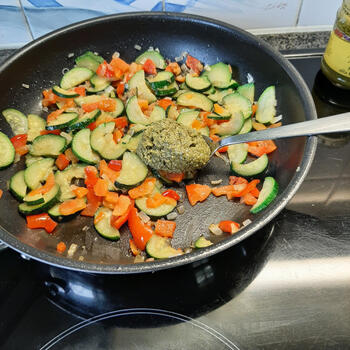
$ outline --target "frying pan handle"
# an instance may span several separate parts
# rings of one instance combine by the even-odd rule
[[[306,136],[350,131],[350,112],[341,114],[303,122],[295,123],[275,128],[270,128],[245,134],[236,135],[224,138],[218,142],[219,146],[217,149],[226,146],[234,144],[246,142],[259,141],[283,138],[302,136]]]

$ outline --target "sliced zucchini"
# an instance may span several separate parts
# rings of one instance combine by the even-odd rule
[[[28,121],[26,116],[21,112],[17,110],[12,108],[10,108],[3,110],[2,113],[7,122],[10,126],[14,135],[22,134],[26,134],[28,130]]]
[[[137,186],[143,182],[147,176],[148,172],[148,168],[136,154],[131,152],[125,152],[123,156],[122,164],[122,168],[118,177],[115,184],[119,188],[128,188]]]
[[[100,125],[91,132],[90,141],[91,148],[96,152],[103,158],[109,160],[116,159],[120,158],[127,149],[126,145],[122,141],[116,144],[113,139],[113,132],[115,128],[115,122],[107,122],[109,123],[104,123]]]
[[[229,111],[232,115],[236,113],[236,112],[240,112],[242,113],[244,118],[246,119],[250,117],[252,113],[252,104],[249,100],[238,93],[237,92],[225,96],[222,101],[224,105]]]
[[[44,202],[40,204],[34,205],[29,205],[26,203],[21,203],[19,206],[19,210],[22,214],[27,215],[40,214],[38,213],[46,212],[53,206],[57,203],[60,190],[59,191],[59,187],[56,183],[53,188],[43,196],[44,198]]]
[[[107,97],[100,95],[98,95],[94,94],[96,95],[82,96],[78,97],[74,99],[74,101],[80,108],[83,104],[87,104],[99,102],[105,99]]]
[[[231,82],[232,78],[232,74],[228,65],[221,62],[219,62],[215,64],[210,66],[210,70],[208,70],[207,76],[210,81],[214,87],[220,88],[222,89],[229,88],[232,84]]]
[[[151,59],[157,68],[161,69],[165,69],[166,67],[166,63],[162,55],[156,51],[147,51],[143,53],[136,58],[135,62],[139,64],[144,64],[147,59]]]
[[[37,156],[33,156],[28,153],[27,153],[25,157],[25,163],[26,167],[28,167],[34,163],[35,162],[39,160],[44,159],[44,157]]]
[[[46,128],[47,130],[64,129],[77,122],[78,118],[78,113],[72,112],[68,112],[60,114],[56,119],[55,119],[47,123]]]
[[[182,94],[189,91],[192,91],[190,90],[186,87],[187,88],[182,88],[180,85],[180,90],[177,91],[172,97],[172,99],[176,99]]]
[[[275,86],[271,86],[267,88],[266,88],[259,98],[258,102],[257,103],[257,111],[255,117],[258,122],[263,124],[268,123],[272,123],[275,117],[276,113],[276,108],[277,102],[275,92]]]
[[[203,248],[213,245],[213,243],[209,240],[204,237],[205,236],[200,236],[196,241],[194,245],[197,249]]]
[[[67,90],[79,85],[87,80],[91,79],[91,78],[94,74],[95,73],[91,70],[87,68],[83,67],[76,67],[66,72],[68,73],[65,73],[61,80],[60,85],[61,88]]]
[[[268,165],[268,156],[264,153],[263,155],[256,159],[248,163],[243,164],[231,162],[231,171],[239,176],[246,177],[253,177],[262,174],[266,169]]]
[[[257,201],[253,207],[250,210],[251,213],[255,214],[266,208],[276,197],[277,196],[279,187],[277,182],[276,181],[273,177],[266,177],[264,180],[262,189],[261,190]]]
[[[97,153],[94,152],[91,147],[90,142],[91,131],[87,128],[84,128],[76,133],[73,138],[72,143],[72,150],[76,157],[82,161],[89,164],[96,164],[99,162],[100,158]]]
[[[59,135],[51,134],[41,135],[35,138],[29,148],[29,153],[34,156],[40,156],[55,157],[64,151],[67,142],[65,138]]]
[[[192,125],[193,123],[197,118],[198,121],[199,111],[188,111],[186,112],[182,112],[177,119],[177,122],[189,128],[193,129]],[[209,136],[209,129],[208,127],[204,127],[200,129],[194,129],[203,135],[208,136]]]
[[[67,131],[74,131],[78,129],[82,129],[86,127],[93,122],[100,116],[101,112],[100,110],[96,109],[96,110],[84,114],[80,117],[73,123],[71,124],[67,127]]]
[[[52,88],[52,92],[56,95],[63,98],[73,98],[81,96],[76,92],[71,90],[67,90],[60,87],[56,85]]]
[[[171,246],[168,239],[164,237],[161,237],[155,234],[153,234],[149,240],[146,245],[146,251],[148,255],[156,259],[161,259],[173,257],[179,255],[183,254],[182,253],[172,247]]]
[[[30,142],[34,140],[37,136],[40,136],[41,131],[45,130],[46,126],[46,121],[42,118],[34,114],[29,114],[28,117],[28,139],[27,137],[28,142]]]
[[[79,212],[73,214],[67,215],[62,215],[60,212],[59,208],[61,203],[58,203],[56,204],[48,210],[48,214],[56,221],[60,222],[69,220],[75,217],[76,217]]]
[[[208,115],[207,118],[210,119],[216,120],[220,120],[224,121],[224,120],[228,121],[231,117],[231,115],[227,116],[222,116],[218,114],[214,113],[212,113]]]
[[[151,113],[149,117],[149,123],[153,123],[154,122],[159,121],[166,118],[165,110],[162,107],[158,106],[154,106],[153,111]]]
[[[148,83],[152,89],[155,89],[162,88],[169,85],[174,82],[175,78],[174,74],[172,72],[164,71],[160,71],[156,76],[147,78]]]
[[[86,165],[78,164],[74,164],[76,165],[71,165],[62,171],[57,171],[55,174],[55,181],[60,187],[60,193],[59,200],[63,202],[64,201],[76,197],[71,188],[71,183],[73,179],[85,179],[86,175],[84,170]]]
[[[92,87],[88,88],[87,89],[87,94],[95,94],[103,91],[111,84],[109,80],[105,78],[95,74],[90,80]]]
[[[44,203],[44,198],[42,194],[38,194],[32,195],[27,194],[23,199],[24,203],[28,204],[29,205],[36,205]]]
[[[189,91],[180,95],[177,99],[177,104],[184,106],[190,106],[198,108],[202,110],[210,112],[212,110],[213,106],[213,102],[204,95],[200,93],[191,91]]]
[[[203,91],[204,94],[209,95],[215,94],[217,90],[212,86],[207,90]]]
[[[177,84],[174,80],[174,82],[167,86],[160,88],[159,88],[155,90],[155,94],[159,97],[170,96],[174,95],[178,90],[179,89]]]
[[[211,87],[211,83],[208,78],[207,76],[200,76],[198,77],[188,73],[185,78],[186,85],[191,89],[198,92],[203,92],[207,90]]]
[[[22,201],[27,191],[27,184],[25,183],[24,176],[24,170],[20,170],[22,171],[19,171],[11,177],[9,184],[9,189],[12,194],[20,201]]]
[[[172,105],[167,108],[166,113],[167,118],[174,120],[178,119],[179,113],[177,109],[174,105]]]
[[[15,158],[15,149],[13,145],[7,135],[0,131],[0,169],[7,167],[13,163]]]
[[[155,208],[151,208],[147,207],[147,197],[142,197],[135,200],[135,204],[139,210],[143,211],[145,213],[153,219],[155,219],[163,217],[167,215],[173,211],[176,207],[176,203],[175,205],[167,204],[163,204]],[[155,187],[155,188],[152,194],[153,195],[156,193],[160,193],[159,189]]]
[[[130,138],[129,142],[126,145],[127,149],[132,152],[136,152],[138,145],[142,138],[142,132]]]
[[[174,185],[174,182],[171,180],[170,180],[163,176],[156,170],[152,168],[151,170],[155,177],[160,180],[160,182],[166,185]]]
[[[129,132],[131,132],[130,134],[133,136],[139,135],[138,134],[143,132],[147,127],[146,125],[140,124],[136,124],[132,125],[129,129]]]
[[[244,118],[242,113],[236,113],[234,114],[233,114],[228,122],[225,122],[213,128],[214,133],[215,133],[221,136],[225,136],[234,135],[238,133],[242,129],[244,122]]]
[[[208,95],[208,98],[213,101],[222,104],[222,99],[227,95],[231,94],[233,91],[233,89],[228,89],[226,90],[215,90],[215,92],[211,94]]]
[[[239,134],[244,134],[250,132],[252,129],[252,120],[253,119],[249,118],[245,120],[242,128],[239,132]]]
[[[150,103],[154,102],[158,99],[156,97],[151,91],[146,84],[145,78],[145,74],[143,70],[140,70],[132,76],[132,77],[129,81],[129,90],[134,89],[137,91],[137,95],[139,98],[147,100]]]
[[[78,67],[83,67],[87,68],[92,71],[95,72],[97,71],[99,65],[104,62],[104,59],[90,51],[89,51],[75,59],[75,62]]]
[[[103,215],[101,220],[96,223],[94,223],[94,226],[97,232],[104,238],[116,241],[120,238],[120,234],[119,230],[113,227],[110,222],[112,214],[112,210],[109,209],[105,207],[103,207],[98,209],[95,215],[95,218],[99,216]]]
[[[148,117],[144,115],[138,103],[137,96],[132,96],[127,103],[126,108],[126,113],[130,123],[136,124],[147,125],[165,118],[165,113],[164,109],[158,106],[155,106],[150,116]]]
[[[44,158],[39,160],[38,160],[33,163],[24,170],[24,180],[29,189],[33,190],[41,186],[41,182],[45,181],[47,177],[53,170],[53,168],[55,160],[52,158]]]
[[[243,163],[246,159],[248,154],[248,144],[246,143],[242,143],[240,144],[236,144],[228,146],[228,148],[227,152],[230,162],[239,163],[239,164]]]
[[[124,105],[123,101],[118,98],[113,98],[116,102],[116,107],[115,111],[109,113],[114,117],[112,118],[115,118],[119,116],[123,113],[125,108]]]
[[[241,95],[245,97],[250,100],[251,103],[254,103],[255,90],[255,86],[254,83],[249,83],[240,86],[237,88],[237,92]]]

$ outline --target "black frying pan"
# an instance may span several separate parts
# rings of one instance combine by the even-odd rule
[[[72,67],[75,58],[68,58],[69,53],[74,53],[76,57],[87,50],[96,51],[110,60],[113,51],[119,51],[123,60],[132,61],[140,52],[133,47],[139,44],[145,50],[152,46],[160,49],[165,58],[173,58],[185,51],[209,65],[221,60],[232,65],[238,82],[247,83],[247,73],[255,78],[257,97],[269,85],[276,85],[278,105],[278,114],[283,114],[283,123],[288,124],[316,118],[316,113],[310,93],[301,77],[288,61],[262,41],[242,30],[224,23],[196,16],[171,13],[130,13],[103,17],[86,21],[63,28],[36,40],[19,51],[0,67],[0,109],[11,107],[18,109],[26,114],[33,113],[45,116],[40,103],[42,90],[60,81],[63,67]],[[133,265],[133,259],[128,252],[129,230],[123,229],[120,242],[110,242],[98,236],[93,228],[91,219],[80,217],[59,226],[52,237],[41,230],[27,230],[25,221],[17,212],[18,203],[6,190],[0,202],[0,239],[14,249],[42,262],[71,269],[99,273],[132,273],[158,270],[177,266],[210,256],[240,242],[260,229],[281,211],[299,187],[311,164],[316,147],[316,139],[311,137],[279,140],[278,149],[270,158],[270,172],[277,180],[280,186],[280,192],[277,198],[266,210],[253,217],[249,212],[249,208],[237,203],[229,202],[224,198],[212,198],[192,208],[185,202],[186,213],[177,218],[177,228],[173,243],[175,247],[187,248],[199,235],[208,233],[208,225],[228,218],[240,222],[250,218],[253,222],[233,236],[217,239],[213,246],[171,259]],[[200,183],[208,183],[214,179],[228,179],[229,169],[221,159],[213,159],[211,165],[196,180]],[[79,249],[72,259],[56,254],[56,244],[61,241],[79,244]],[[0,172],[0,188],[5,189],[9,177],[23,167],[23,161]],[[0,130],[11,136],[11,131],[4,119],[0,119]],[[22,87],[22,83],[29,84],[29,89]],[[81,229],[86,225],[90,227],[86,232]],[[78,256],[85,256],[83,261],[78,260]]]

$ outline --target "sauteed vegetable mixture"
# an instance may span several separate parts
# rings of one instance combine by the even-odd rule
[[[43,117],[33,114],[26,115],[12,107],[1,112],[11,127],[14,136],[0,132],[0,169],[5,168],[25,155],[25,168],[13,175],[9,181],[9,189],[19,202],[19,212],[25,216],[28,228],[32,229],[41,228],[54,235],[55,228],[76,215],[91,217],[97,233],[109,240],[119,240],[121,226],[127,225],[130,232],[130,252],[142,261],[146,255],[157,260],[185,253],[172,247],[171,240],[176,230],[176,212],[183,214],[183,206],[176,186],[185,186],[188,200],[192,206],[204,201],[209,195],[222,196],[249,206],[252,213],[257,213],[270,204],[277,195],[278,185],[273,177],[264,175],[268,166],[268,154],[277,149],[273,141],[252,142],[225,147],[216,154],[229,159],[232,175],[229,179],[229,185],[220,186],[221,180],[212,182],[212,186],[195,183],[196,171],[205,164],[206,143],[200,135],[210,136],[215,142],[222,137],[281,125],[276,115],[275,86],[267,86],[256,102],[254,82],[241,85],[234,79],[230,65],[222,62],[204,66],[200,61],[186,53],[172,61],[164,59],[158,50],[151,49],[138,56],[134,62],[127,63],[115,52],[109,63],[96,53],[87,52],[75,59],[75,67],[64,72],[60,83],[42,92]],[[235,234],[243,224],[228,220],[212,224],[208,229],[211,234]],[[178,157],[170,160],[163,146],[166,139],[175,141]],[[203,236],[193,243],[193,248],[202,248],[213,244]],[[64,253],[67,242],[60,242],[56,251]],[[162,140],[162,147],[156,148],[158,140]]]

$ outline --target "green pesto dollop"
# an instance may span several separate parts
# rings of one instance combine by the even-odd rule
[[[203,137],[196,131],[186,127],[170,119],[165,119],[158,122],[152,123],[144,132],[137,149],[137,153],[142,160],[150,167],[156,170],[160,170],[173,173],[181,173],[190,174],[203,167],[209,161],[210,155],[210,149]]]

